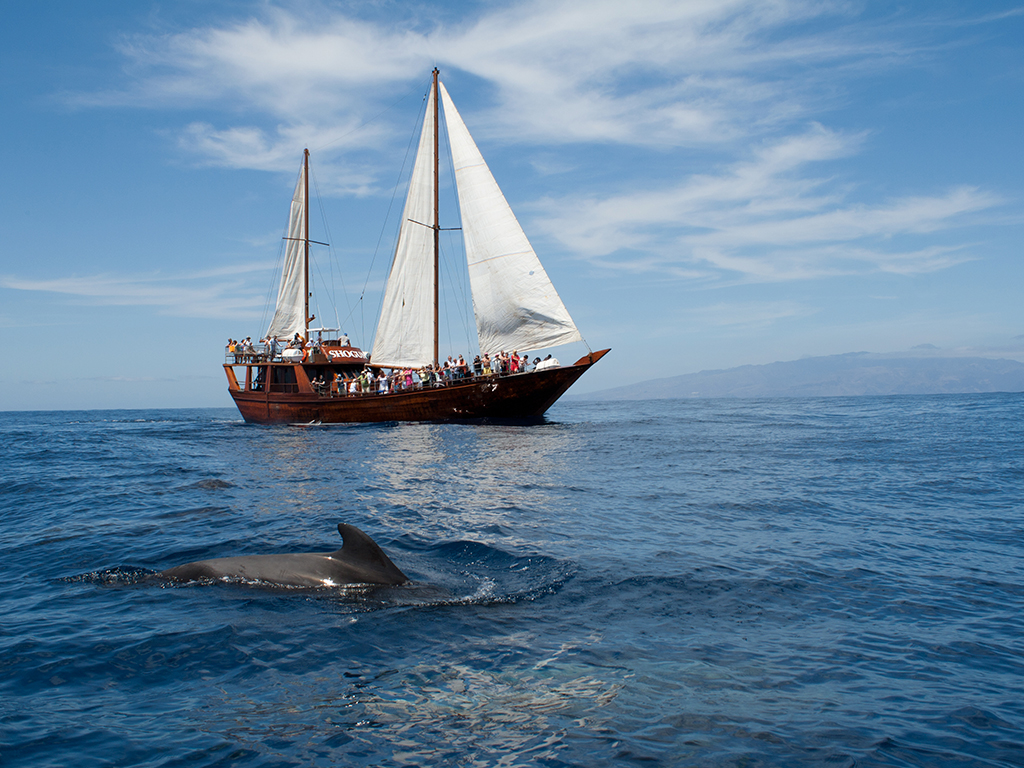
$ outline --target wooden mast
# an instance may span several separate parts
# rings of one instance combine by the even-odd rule
[[[438,104],[438,77],[439,71],[436,67],[433,71],[433,157],[434,161],[433,176],[433,196],[434,220],[433,229],[434,247],[433,270],[433,323],[434,327],[433,350],[433,361],[436,366],[439,360],[439,254],[439,166],[438,151],[439,147]]]
[[[309,341],[309,300],[310,296],[309,283],[309,250],[310,244],[309,233],[309,151],[307,147],[304,151],[304,169],[303,173],[304,183],[304,285],[304,328],[303,341]]]

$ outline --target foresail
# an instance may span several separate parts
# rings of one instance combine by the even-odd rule
[[[439,85],[450,141],[481,352],[491,354],[503,350],[529,351],[583,340],[579,332],[551,282],[443,85]]]
[[[396,251],[388,279],[381,313],[371,354],[372,364],[388,367],[423,367],[433,362],[434,350],[433,306],[434,296],[433,241],[434,211],[433,207],[434,125],[433,92],[428,102],[415,163],[410,181]]]
[[[304,334],[305,288],[303,215],[306,203],[305,198],[305,164],[304,162],[296,187],[291,205],[284,263],[275,312],[267,333],[267,337],[282,338],[291,338],[295,333]]]

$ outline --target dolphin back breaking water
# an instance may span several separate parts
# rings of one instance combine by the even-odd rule
[[[373,539],[354,526],[339,522],[338,529],[343,538],[343,547],[333,552],[257,555],[219,558],[192,562],[161,571],[156,577],[177,582],[185,582],[212,579],[234,579],[297,587],[327,587],[358,583],[396,585],[406,583],[409,579],[390,559]]]

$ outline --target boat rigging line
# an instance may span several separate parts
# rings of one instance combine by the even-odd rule
[[[395,101],[378,113],[364,121],[364,122],[344,133],[332,140],[313,148],[314,151],[319,151],[339,142],[343,139],[358,131],[372,123],[418,91],[418,88],[414,86]]]
[[[413,128],[396,182],[393,188],[392,195],[373,254],[371,261],[358,302],[362,303],[369,281],[388,223],[398,191],[401,187],[412,146],[416,141],[422,126],[422,118],[414,122]],[[384,293],[382,289],[376,313],[378,324],[384,300]],[[420,102],[425,102],[429,96],[425,93]],[[401,222],[397,224],[400,231]],[[376,322],[373,329],[376,331]],[[397,239],[397,231],[394,238]],[[422,117],[425,118],[425,111]]]

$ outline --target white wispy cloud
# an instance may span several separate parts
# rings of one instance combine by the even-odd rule
[[[269,125],[191,126],[185,129],[185,145],[214,161],[237,168],[247,160],[256,168],[272,167],[284,149],[346,135],[339,150],[363,148],[392,134],[385,122],[351,134],[352,129],[414,82],[421,91],[430,67],[455,68],[487,82],[493,109],[479,111],[473,122],[482,135],[540,142],[610,142],[641,145],[716,144],[748,134],[757,127],[807,112],[803,99],[816,87],[813,65],[853,60],[878,62],[896,52],[895,42],[865,35],[796,32],[794,23],[847,14],[845,3],[796,0],[648,0],[626,4],[616,0],[532,0],[484,9],[464,22],[439,24],[426,30],[361,20],[349,12],[267,5],[248,18],[219,26],[125,39],[119,50],[129,63],[130,81],[116,88],[67,97],[78,105],[171,107],[210,106],[265,116]],[[804,69],[800,77],[793,76],[794,65]]]
[[[787,137],[754,152],[754,156],[713,174],[694,175],[675,185],[597,198],[569,197],[542,201],[536,226],[570,250],[604,267],[668,272],[685,277],[729,277],[745,280],[784,280],[878,271],[908,274],[935,271],[972,258],[966,245],[921,243],[914,236],[928,235],[971,223],[971,215],[992,209],[1003,202],[997,195],[970,187],[956,187],[941,194],[898,198],[870,204],[850,201],[852,190],[830,178],[811,176],[806,166],[851,155],[859,146],[864,136],[846,136],[817,125],[804,135]],[[627,251],[647,254],[639,259],[624,256]]]
[[[109,306],[149,306],[166,315],[196,318],[258,318],[266,303],[265,286],[261,288],[246,284],[242,278],[256,274],[264,275],[275,266],[271,263],[254,263],[206,270],[184,275],[151,274],[131,275],[106,274],[38,279],[0,275],[0,286],[14,290],[64,294],[88,303]]]
[[[564,145],[623,147],[654,153],[683,147],[713,150],[720,161],[673,182],[653,181],[642,165],[622,173],[621,193],[544,199],[533,224],[569,250],[604,268],[685,278],[773,281],[877,271],[911,274],[941,269],[973,257],[966,244],[928,241],[927,236],[954,229],[1002,202],[990,191],[954,183],[939,191],[872,200],[852,181],[813,169],[860,153],[870,133],[837,131],[821,123],[821,115],[842,99],[844,84],[866,72],[881,72],[914,56],[918,49],[907,25],[868,20],[857,5],[839,0],[527,0],[475,6],[467,19],[455,20],[450,13],[426,26],[415,9],[385,23],[344,5],[265,3],[244,18],[168,34],[137,35],[121,41],[129,78],[112,89],[69,97],[76,104],[206,110],[203,120],[187,120],[176,133],[176,143],[189,157],[218,166],[293,172],[302,146],[324,147],[318,163],[327,193],[370,194],[380,189],[378,154],[406,142],[409,131],[377,118],[397,94],[421,95],[431,66],[467,74],[466,87],[482,80],[486,95],[471,113],[476,136],[532,144],[549,154]],[[602,149],[593,150],[589,168],[601,167]]]
[[[178,136],[177,143],[187,154],[202,158],[202,163],[221,167],[291,173],[297,173],[301,155],[296,147],[316,146],[331,139],[320,130],[303,126],[280,126],[269,132],[257,126],[241,126],[220,130],[207,123],[195,122],[188,125]],[[352,156],[328,153],[317,158],[316,174],[321,184],[321,193],[333,195],[360,195],[370,194],[378,190],[377,173],[369,164]]]
[[[717,144],[749,133],[756,126],[806,112],[802,102],[814,77],[798,80],[780,70],[797,65],[810,65],[881,53],[880,42],[842,40],[835,36],[795,33],[793,23],[845,13],[842,4],[748,0],[693,1],[658,0],[630,3],[602,0],[521,3],[484,16],[466,29],[438,36],[446,61],[489,82],[497,94],[493,110],[477,116],[490,135],[548,142],[612,142],[637,145]]]

